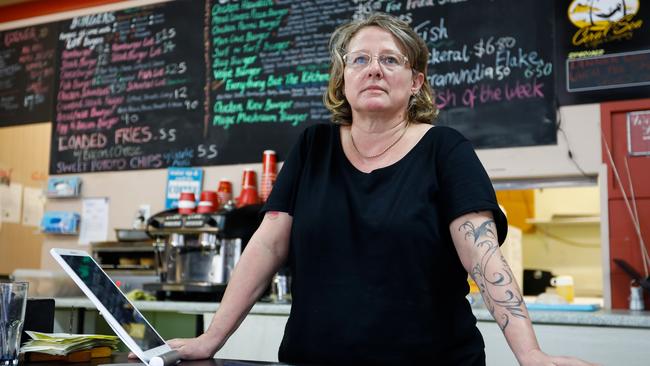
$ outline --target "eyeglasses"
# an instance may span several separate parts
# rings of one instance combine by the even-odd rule
[[[374,56],[364,52],[349,52],[343,56],[343,60],[346,66],[356,71],[362,70],[372,63],[374,57],[376,58],[379,64],[386,70],[393,71],[403,67],[408,61],[407,57],[398,53],[382,53]]]

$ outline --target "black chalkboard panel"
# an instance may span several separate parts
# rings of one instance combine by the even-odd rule
[[[205,137],[205,68],[203,39],[205,10],[202,2],[193,0],[170,2],[143,7],[78,17],[62,22],[58,40],[58,80],[52,137],[50,170],[52,174],[162,168],[172,166],[211,165],[210,157],[200,143]]]
[[[472,141],[476,148],[494,148],[556,144],[553,48],[553,4],[549,1],[528,0],[522,1],[492,0],[488,1],[405,1],[399,11],[411,20],[412,27],[427,41],[431,54],[429,73],[429,80],[437,95],[436,101],[441,111],[438,123],[456,128]]]
[[[322,96],[326,89],[329,63],[328,42],[331,32],[342,22],[351,19],[354,8],[350,3],[334,0],[306,1],[285,1],[257,0],[223,4],[213,3],[211,10],[210,66],[211,141],[219,152],[217,163],[240,163],[261,161],[263,149],[275,149],[281,160],[295,142],[300,132],[311,124],[329,121],[329,113],[323,105]]]
[[[0,83],[0,127],[21,124],[50,121],[52,113],[53,93],[55,74],[55,52],[58,23],[51,23],[0,32]]]
[[[621,100],[647,97],[650,93],[650,7],[641,5],[641,0],[575,1],[563,0],[555,1],[557,58],[557,96],[560,105],[601,102],[611,100]]]
[[[211,124],[214,129],[213,140],[220,153],[216,160],[220,163],[258,162],[263,149],[277,149],[282,157],[305,127],[315,122],[328,122],[329,115],[322,105],[322,96],[326,86],[328,62],[327,43],[330,34],[341,22],[377,11],[391,13],[410,23],[427,42],[432,52],[429,81],[438,94],[437,103],[442,110],[438,123],[452,126],[470,138],[477,148],[489,148],[551,144],[556,143],[553,64],[553,7],[551,3],[529,0],[514,2],[506,0],[478,1],[383,1],[361,3],[354,1],[296,1],[278,2],[260,0],[213,5],[211,12]]]
[[[52,141],[51,170],[52,174],[259,162],[264,149],[274,149],[282,160],[302,130],[311,124],[330,121],[322,102],[328,78],[329,57],[327,47],[330,34],[342,22],[376,11],[391,13],[410,23],[426,40],[431,52],[429,81],[437,92],[436,102],[442,109],[439,122],[462,131],[479,149],[555,143],[553,36],[553,7],[551,2],[531,0],[378,1],[370,2],[328,0],[310,1],[274,0],[219,1],[172,1],[145,7],[76,18],[62,23],[59,37],[57,98]]]

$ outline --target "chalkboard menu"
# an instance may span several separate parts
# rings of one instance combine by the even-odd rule
[[[295,1],[254,0],[211,5],[211,74],[212,86],[210,102],[213,112],[211,124],[215,130],[213,141],[220,151],[217,161],[227,163],[260,161],[264,149],[274,149],[283,157],[305,127],[311,124],[329,121],[329,113],[323,105],[322,98],[327,86],[329,61],[328,42],[331,32],[343,21],[351,19],[353,7],[339,0]]]
[[[58,38],[58,76],[52,138],[51,173],[56,174],[260,162],[263,149],[274,149],[282,160],[300,133],[309,125],[330,120],[322,101],[328,79],[329,57],[327,46],[330,34],[340,23],[378,11],[390,13],[408,22],[425,39],[431,52],[428,81],[437,93],[436,102],[442,111],[438,122],[461,130],[479,149],[556,143],[553,48],[553,2],[496,0],[372,1],[223,0],[179,1],[79,17],[62,22]]]
[[[398,4],[387,1],[385,11],[396,9],[405,17],[428,44],[431,53],[429,69],[429,81],[436,93],[436,102],[441,111],[438,123],[456,128],[472,141],[476,148],[495,148],[552,144],[556,143],[553,49],[553,4],[549,1],[528,0],[524,1],[498,0],[486,1],[469,0],[465,1],[408,1]]]
[[[514,2],[506,0],[424,1],[283,1],[259,0],[212,5],[211,72],[214,79],[210,103],[213,111],[212,124],[222,132],[215,135],[224,162],[258,161],[264,147],[286,151],[300,131],[311,123],[328,121],[329,115],[322,105],[322,95],[326,87],[328,63],[327,41],[334,28],[344,21],[378,11],[390,13],[408,22],[426,40],[431,52],[428,80],[437,93],[436,101],[442,111],[438,123],[454,127],[471,139],[477,148],[490,148],[552,144],[556,142],[553,64],[553,7],[551,3],[530,0]],[[248,149],[246,144],[227,144],[228,139],[250,143],[258,149]]]
[[[641,0],[604,0],[586,1],[565,0],[554,2],[556,7],[557,81],[557,94],[560,105],[640,98],[650,96],[650,7],[641,5]]]
[[[54,174],[160,168],[172,166],[208,165],[212,163],[200,143],[205,136],[205,68],[203,39],[205,10],[200,1],[177,1],[138,8],[77,17],[62,23],[58,39],[58,82],[52,136],[50,172]]]
[[[0,127],[19,124],[50,121],[52,116],[52,106],[55,71],[55,52],[58,24],[52,23],[0,32],[0,84]]]

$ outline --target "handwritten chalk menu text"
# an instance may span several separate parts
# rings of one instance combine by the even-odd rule
[[[240,1],[221,1],[212,5],[210,43],[212,89],[210,103],[212,110],[211,124],[215,132],[214,137],[221,156],[218,160],[224,163],[260,161],[264,149],[275,149],[282,159],[304,128],[313,123],[329,121],[329,113],[323,105],[322,96],[326,89],[328,78],[329,54],[327,46],[330,35],[337,25],[351,17],[353,9],[344,2],[333,0],[312,1],[262,0],[244,0]]]
[[[436,103],[441,112],[437,123],[447,125],[457,129],[472,141],[476,148],[493,148],[550,144],[556,143],[554,96],[553,33],[553,2],[529,0],[520,1],[498,0],[416,1],[408,0],[403,2],[385,1],[381,9],[359,7],[362,11],[379,10],[399,15],[410,23],[413,28],[427,43],[430,53],[428,80],[436,94]]]
[[[57,24],[53,23],[0,32],[0,97],[0,127],[19,124],[51,121],[53,92],[55,73],[55,52],[57,32]]]
[[[407,22],[425,40],[430,53],[428,81],[436,93],[435,101],[441,111],[438,123],[459,129],[478,149],[552,144],[556,142],[554,65],[553,61],[553,2],[533,0],[404,0],[348,1],[328,0],[308,1],[284,0],[178,0],[130,9],[83,16],[60,22],[55,44],[57,61],[50,172],[58,174],[260,162],[263,150],[275,149],[281,161],[304,129],[312,124],[329,122],[330,115],[321,102],[329,77],[328,38],[340,23],[378,11],[390,13]]]
[[[161,168],[173,166],[208,165],[210,160],[198,158],[197,143],[203,136],[205,65],[203,58],[203,9],[198,1],[177,1],[144,7],[77,17],[62,23],[58,39],[58,84],[53,125],[50,172],[54,174]]]

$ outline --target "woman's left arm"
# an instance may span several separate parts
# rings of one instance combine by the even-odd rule
[[[463,215],[453,220],[450,226],[451,235],[456,249],[462,264],[479,288],[485,304],[504,334],[508,343],[520,365],[531,365],[583,366],[592,364],[575,358],[567,357],[555,357],[547,355],[540,350],[523,298],[510,268],[500,250],[496,226],[491,211],[482,211]]]

